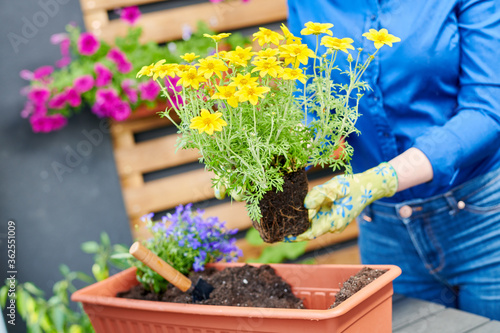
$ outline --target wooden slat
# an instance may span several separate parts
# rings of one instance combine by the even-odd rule
[[[168,168],[192,162],[196,162],[200,156],[198,150],[190,149],[180,149],[175,153],[175,146],[178,135],[169,135],[160,138],[138,143],[134,146],[115,150],[115,157],[119,175],[127,175],[134,172],[144,173]]]
[[[107,13],[104,11],[97,11],[93,12],[84,13],[83,17],[84,21],[87,31],[91,31],[100,38],[104,35],[109,25],[109,21]]]
[[[356,245],[334,251],[330,253],[318,256],[315,257],[315,264],[361,264],[359,249],[357,245]]]
[[[166,1],[164,0],[80,0],[83,12],[97,10],[112,10],[118,8],[133,6],[137,6],[152,3]]]
[[[112,133],[126,132],[130,132],[133,134],[164,127],[171,125],[171,121],[166,118],[161,118],[156,115],[151,115],[153,116],[136,119],[129,120],[122,122],[112,122]]]
[[[232,201],[234,202],[225,203],[207,208],[204,215],[206,217],[213,216],[217,216],[222,221],[226,221],[226,227],[230,229],[234,229],[243,230],[248,229],[252,224],[252,223],[247,213],[244,202],[240,202]]]
[[[136,217],[149,212],[156,212],[165,210],[176,206],[180,204],[186,204],[192,202],[196,202],[208,199],[214,196],[211,186],[211,179],[213,174],[201,169],[176,175],[175,177],[170,177],[145,183],[143,187],[131,189],[127,188],[123,189],[125,204],[129,216]]]
[[[205,3],[144,14],[137,22],[143,29],[143,33],[141,37],[142,42],[150,41],[159,42],[165,42],[182,38],[183,29],[186,25],[195,28],[199,19],[209,23],[212,29],[216,31],[228,31],[250,26],[285,20],[287,16],[287,9],[286,0],[253,0],[249,2],[231,6],[219,6],[209,3]],[[116,36],[123,36],[127,33],[128,26],[119,20],[115,20],[108,23],[105,28],[101,28],[100,37],[109,43],[113,43]],[[90,21],[86,26],[92,28],[93,22]]]

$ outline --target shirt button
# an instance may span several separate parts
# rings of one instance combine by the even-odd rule
[[[403,218],[408,218],[412,216],[413,211],[411,207],[407,205],[403,205],[399,210],[399,215]]]

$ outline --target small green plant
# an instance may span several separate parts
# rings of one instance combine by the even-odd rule
[[[266,193],[272,190],[283,192],[284,176],[313,165],[328,166],[334,170],[343,169],[350,173],[350,159],[354,151],[345,138],[358,131],[355,126],[358,116],[358,103],[368,85],[360,79],[372,60],[373,54],[364,64],[354,59],[346,49],[354,49],[349,38],[333,38],[330,29],[333,25],[308,22],[301,33],[305,35],[316,34],[316,52],[311,49],[282,25],[283,34],[263,28],[253,35],[263,49],[255,52],[251,47],[239,46],[232,52],[219,51],[219,42],[231,34],[205,35],[215,42],[216,54],[201,59],[194,53],[185,54],[183,63],[169,63],[168,58],[142,68],[138,73],[138,77],[145,76],[176,79],[178,90],[157,80],[167,100],[172,104],[171,92],[185,102],[165,111],[163,116],[171,118],[169,113],[172,109],[182,121],[176,125],[181,136],[177,144],[177,148],[195,148],[200,151],[202,163],[217,176],[213,179],[214,186],[222,191],[226,190],[246,201],[249,216],[254,221],[260,221],[262,214],[259,204]],[[334,62],[341,52],[346,52],[349,65],[347,69],[339,69]],[[334,82],[332,73],[339,71],[349,78],[349,84]],[[325,34],[320,43],[328,48],[326,54],[318,54],[319,34]],[[309,123],[305,124],[308,114],[315,115]],[[312,68],[311,74],[306,74],[302,68]],[[340,157],[332,153],[340,148]],[[297,87],[296,82],[302,83],[302,88]]]
[[[231,236],[237,233],[237,229],[227,230],[224,223],[216,217],[203,218],[203,211],[192,212],[192,203],[185,206],[179,205],[176,209],[175,213],[164,216],[162,220],[156,222],[152,221],[153,214],[146,215],[143,219],[149,230],[153,233],[153,237],[146,241],[146,247],[177,270],[186,275],[192,271],[203,271],[206,263],[222,261],[236,261],[242,254],[241,250],[235,245],[236,239]],[[133,259],[132,264],[137,267],[137,278],[146,289],[159,293],[165,290],[168,284],[166,280],[141,262]]]
[[[103,232],[100,237],[101,243],[93,241],[83,243],[81,247],[84,252],[94,255],[94,264],[92,268],[94,278],[82,272],[71,271],[67,265],[60,265],[60,269],[63,279],[55,283],[53,287],[53,295],[47,300],[42,290],[30,282],[16,284],[15,295],[9,295],[9,285],[4,285],[0,290],[0,301],[2,308],[5,308],[7,300],[15,296],[17,313],[26,323],[28,333],[90,333],[94,331],[88,317],[83,310],[79,302],[75,311],[74,304],[71,304],[69,295],[78,289],[75,285],[88,285],[108,278],[110,264],[121,269],[128,267],[128,262],[110,258],[114,254],[127,252],[127,248],[122,245],[111,245],[107,234]]]

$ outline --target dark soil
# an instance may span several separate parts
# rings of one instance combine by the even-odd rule
[[[388,270],[373,269],[368,267],[364,267],[355,275],[350,277],[348,280],[343,283],[343,285],[339,291],[335,296],[335,301],[330,307],[330,309],[335,307],[339,305],[344,301],[353,295],[367,285],[379,277]]]
[[[258,230],[261,237],[266,243],[271,243],[283,241],[284,237],[291,235],[296,236],[300,235],[308,229],[310,225],[308,217],[308,212],[304,205],[304,200],[308,190],[308,184],[306,172],[301,170],[287,174],[284,176],[283,192],[277,192],[273,190],[266,193],[259,204],[262,215],[261,223],[254,221],[253,226]]]
[[[191,293],[200,276],[215,288],[211,293],[209,299],[197,302],[197,304],[220,305],[247,307],[284,308],[304,309],[304,307],[301,299],[295,297],[289,284],[282,280],[269,265],[263,265],[259,267],[245,265],[241,267],[230,267],[220,271],[211,268],[199,273],[193,273],[188,277],[193,281],[193,285],[187,292],[183,292],[174,286],[170,285],[164,294],[158,294],[145,290],[141,284],[135,286],[128,291],[118,293],[117,297],[146,300],[161,301],[179,303],[193,303]]]

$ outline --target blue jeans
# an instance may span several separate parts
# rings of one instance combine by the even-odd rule
[[[396,264],[402,269],[402,275],[394,281],[394,291],[408,296],[427,300],[481,315],[500,321],[500,169],[466,182],[443,195],[425,199],[417,199],[396,204],[390,203],[376,202],[365,209],[358,219],[360,232],[359,241],[362,263],[367,264]]]

